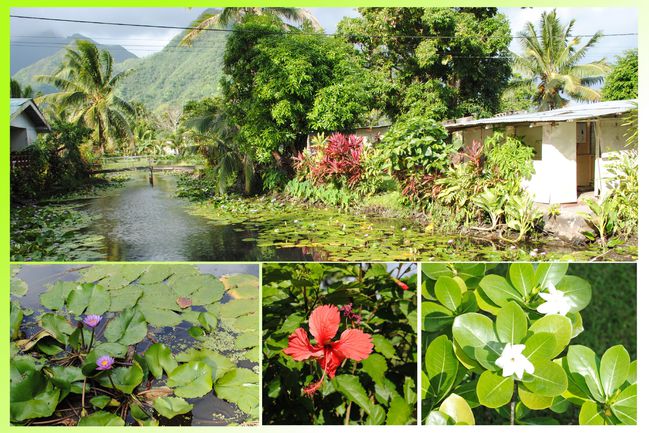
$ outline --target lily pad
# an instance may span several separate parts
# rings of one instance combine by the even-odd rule
[[[167,309],[144,306],[141,305],[139,308],[148,324],[155,327],[171,327],[176,326],[182,322],[182,316],[174,311]]]
[[[109,292],[111,300],[109,311],[120,312],[123,310],[131,308],[138,303],[139,300],[142,296],[143,292],[141,287],[137,285],[129,285],[120,289],[111,290]]]
[[[236,274],[232,275],[227,275],[220,278],[227,292],[235,299],[255,299],[259,297],[259,282],[258,277],[247,274]]]
[[[110,321],[106,327],[104,335],[107,341],[119,343],[125,345],[132,345],[137,343],[144,339],[148,331],[146,322],[142,313],[136,309],[133,309],[124,311]]]
[[[254,417],[258,416],[259,398],[259,375],[250,370],[241,368],[237,368],[227,373],[214,384],[214,391],[217,396],[222,399],[236,404],[244,412]]]
[[[68,295],[66,302],[68,311],[75,315],[88,314],[96,314],[100,315],[106,312],[110,307],[110,295],[101,285],[85,284],[77,285]]]
[[[12,278],[10,282],[10,295],[17,297],[21,297],[25,296],[28,290],[28,286],[26,282],[20,279]]]
[[[188,403],[187,401],[182,398],[176,397],[161,397],[154,400],[153,405],[154,408],[158,413],[166,418],[170,419],[176,416],[190,412],[193,408],[193,405]]]
[[[237,349],[247,349],[255,347],[259,345],[259,338],[258,333],[245,333],[237,336],[235,342],[234,347]]]
[[[106,411],[98,411],[91,414],[80,419],[77,425],[80,426],[124,426],[125,424],[124,420],[118,416]]]
[[[192,362],[180,365],[169,375],[167,385],[173,388],[176,395],[180,397],[189,398],[196,398],[201,397],[210,391],[212,387],[212,370],[210,366],[203,362],[197,361],[190,361]]]
[[[44,307],[54,311],[63,309],[66,300],[71,290],[77,287],[77,282],[62,281],[58,281],[47,288],[49,289],[40,295],[40,302]]]
[[[200,361],[210,366],[212,370],[212,382],[216,381],[227,373],[235,368],[235,363],[228,358],[214,351],[206,349],[199,350],[192,348],[187,351],[177,354],[176,359],[181,362],[185,362]]]
[[[144,357],[151,373],[155,378],[159,379],[162,377],[163,371],[168,375],[176,369],[178,365],[169,347],[161,343],[157,343],[150,346],[144,354]]]
[[[138,363],[134,361],[133,365],[126,367],[120,367],[101,373],[98,380],[101,385],[107,388],[112,388],[113,384],[120,391],[127,394],[131,394],[135,388],[141,384],[144,377],[142,369]]]

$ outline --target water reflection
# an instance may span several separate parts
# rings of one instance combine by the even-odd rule
[[[310,255],[298,248],[268,249],[260,249],[255,242],[244,242],[243,239],[253,239],[258,236],[255,231],[240,225],[216,225],[201,217],[192,215],[186,211],[184,201],[175,196],[176,182],[174,175],[155,173],[154,178],[154,187],[149,186],[148,173],[139,171],[132,173],[133,178],[116,194],[90,200],[85,208],[99,218],[92,230],[105,237],[106,260],[115,261],[209,261],[310,260]]]

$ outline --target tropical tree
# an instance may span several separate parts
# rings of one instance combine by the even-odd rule
[[[134,109],[130,104],[116,95],[116,86],[129,71],[114,73],[112,55],[106,50],[99,50],[93,43],[82,40],[77,40],[75,48],[66,48],[65,60],[55,75],[37,76],[36,79],[57,86],[59,92],[43,96],[43,100],[65,107],[69,114],[69,121],[81,123],[93,130],[93,141],[100,153],[104,153],[107,145],[119,140],[132,140],[132,134],[128,118],[134,114]]]
[[[618,57],[617,61],[611,73],[606,78],[602,91],[602,100],[613,100],[634,99],[638,98],[638,54],[637,50],[630,50]]]
[[[34,92],[32,87],[28,85],[23,88],[17,80],[11,79],[10,82],[10,92],[11,98],[34,98]]]
[[[215,13],[205,12],[192,23],[191,28],[185,35],[181,41],[181,45],[189,45],[205,30],[212,27],[223,28],[236,23],[240,23],[245,15],[272,15],[282,19],[300,24],[307,24],[312,26],[314,30],[321,30],[322,26],[314,15],[313,16],[309,10],[301,8],[281,7],[226,7]]]
[[[590,48],[596,45],[602,35],[601,31],[597,32],[582,46],[580,37],[572,37],[572,30],[575,23],[574,19],[567,24],[560,23],[556,10],[542,13],[538,28],[531,22],[527,23],[525,29],[519,33],[523,50],[521,56],[513,52],[514,65],[524,77],[534,79],[536,86],[534,101],[540,111],[563,107],[570,98],[580,101],[598,101],[601,97],[600,92],[590,86],[601,82],[611,69],[604,59],[584,64],[580,64]]]

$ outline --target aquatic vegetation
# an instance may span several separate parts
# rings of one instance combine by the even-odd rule
[[[416,362],[417,298],[415,265],[409,264],[302,264],[270,263],[263,267],[263,372],[264,424],[289,424],[402,425],[416,423]]]
[[[192,424],[194,408],[208,397],[228,406],[227,412],[213,415],[210,424],[227,424],[256,423],[259,414],[258,337],[258,301],[258,280],[255,276],[234,274],[218,278],[191,265],[164,265],[117,264],[81,267],[76,280],[56,280],[39,295],[40,304],[34,313],[21,306],[21,299],[28,291],[27,285],[14,274],[12,283],[11,324],[11,422],[18,425],[126,425]],[[214,331],[230,334],[236,343],[231,350],[215,350],[203,341]]]
[[[568,273],[568,263],[516,263],[506,267],[483,263],[457,263],[453,264],[423,264],[422,303],[422,328],[423,358],[422,383],[424,423],[430,425],[476,424],[476,418],[483,423],[538,425],[558,424],[560,419],[584,425],[636,424],[636,361],[631,361],[628,351],[621,345],[609,346],[600,359],[591,348],[573,342],[580,334],[590,332],[580,313],[590,305],[593,290],[588,280]]]
[[[77,204],[71,205],[33,206],[12,207],[10,218],[11,235],[10,246],[10,257],[12,261],[77,261],[97,260],[103,258],[103,237],[88,230],[95,222],[95,218],[81,209],[82,205]]]
[[[600,258],[601,250],[593,245],[572,245],[546,235],[534,236],[528,241],[514,246],[493,236],[483,238],[459,233],[448,234],[431,232],[419,222],[410,218],[389,218],[351,211],[345,212],[330,207],[316,207],[284,200],[279,197],[263,196],[252,198],[225,196],[206,202],[188,204],[188,211],[220,225],[235,225],[256,232],[256,237],[243,239],[262,248],[302,248],[313,260],[350,261],[360,261],[369,258],[379,261],[453,261],[474,260],[497,261],[526,260],[590,260],[595,258],[612,259],[623,257],[630,259],[637,257],[637,245],[618,245],[607,255]]]

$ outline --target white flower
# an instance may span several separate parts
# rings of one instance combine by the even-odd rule
[[[507,377],[513,374],[517,380],[522,380],[525,372],[532,374],[534,373],[534,365],[521,353],[525,348],[525,344],[520,344],[512,345],[511,343],[507,343],[500,357],[495,361],[495,365],[503,369],[502,376]]]
[[[564,316],[569,312],[572,305],[570,299],[565,296],[564,292],[557,290],[553,283],[549,283],[547,293],[539,292],[539,296],[546,301],[537,307],[538,312],[545,315],[554,314],[559,314]]]

